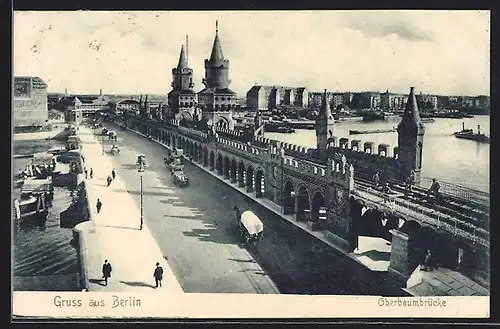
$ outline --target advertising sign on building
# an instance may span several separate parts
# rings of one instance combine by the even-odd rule
[[[23,97],[30,98],[31,96],[31,78],[16,77],[15,79],[14,77],[14,97]]]

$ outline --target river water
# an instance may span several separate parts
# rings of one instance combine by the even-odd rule
[[[13,247],[12,253],[13,259],[13,287],[15,291],[31,290],[78,290],[78,285],[76,281],[76,274],[79,270],[77,263],[77,257],[76,250],[71,246],[72,230],[60,227],[60,213],[67,209],[75,199],[75,195],[70,189],[59,187],[54,187],[54,198],[47,217],[46,221],[26,220],[17,221],[13,219],[12,235]],[[16,173],[18,169],[23,169],[32,162],[30,158],[18,158],[13,160],[13,172]],[[12,189],[12,198],[18,198],[20,194],[20,189]]]
[[[482,131],[490,137],[490,116],[477,116],[473,118],[459,119],[450,119],[438,118],[432,123],[424,124],[426,128],[424,138],[422,176],[428,178],[435,178],[441,181],[465,186],[479,190],[489,192],[489,181],[490,145],[462,139],[455,138],[453,133],[462,129],[462,121],[466,127],[476,130],[479,124]],[[397,146],[397,132],[360,135],[349,135],[349,129],[386,129],[396,127],[400,121],[400,116],[381,121],[367,123],[360,120],[349,120],[338,122],[335,127],[334,135],[338,138],[344,137],[361,140],[363,142],[371,141],[375,143],[375,147],[379,144],[383,143],[391,145],[391,148]],[[316,148],[316,138],[314,130],[297,130],[294,134],[265,133],[265,137],[310,148]]]

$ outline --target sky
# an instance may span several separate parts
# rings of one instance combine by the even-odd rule
[[[104,94],[134,93],[166,94],[171,90],[172,68],[177,66],[181,47],[189,34],[189,65],[194,71],[195,91],[203,90],[204,60],[209,57],[215,34],[215,20],[219,21],[219,34],[224,56],[230,63],[231,88],[243,97],[253,85],[281,85],[293,87],[307,87],[309,91],[386,91],[407,93],[412,85],[417,92],[446,95],[490,95],[490,11],[299,11],[273,12],[269,11],[207,12],[107,12],[75,11],[71,12],[14,12],[13,36],[14,75],[39,76],[47,83],[49,92],[98,93],[101,88]]]

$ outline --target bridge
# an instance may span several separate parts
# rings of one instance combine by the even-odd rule
[[[406,184],[396,180],[390,181],[392,193],[384,193],[361,173],[356,173],[354,167],[341,152],[332,154],[326,163],[319,162],[307,149],[256,136],[249,139],[243,133],[222,128],[216,128],[216,133],[180,126],[178,121],[161,121],[144,119],[139,116],[125,116],[125,123],[127,127],[141,132],[173,148],[183,149],[186,155],[231,183],[245,188],[259,198],[265,198],[280,206],[283,214],[293,214],[298,222],[306,222],[311,229],[324,232],[324,236],[347,252],[352,252],[357,246],[359,236],[381,237],[392,242],[392,248],[405,250],[405,261],[397,260],[391,252],[391,269],[398,275],[408,277],[423,260],[426,250],[433,250],[433,254],[442,266],[467,272],[484,271],[489,258],[489,209],[487,202],[488,196],[463,187],[457,190],[449,186],[443,189],[444,202],[437,203],[427,195],[427,188],[414,185],[412,193],[406,193]]]

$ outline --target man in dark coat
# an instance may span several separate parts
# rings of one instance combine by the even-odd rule
[[[112,181],[112,177],[109,175],[108,174],[107,181],[107,186],[109,187]]]
[[[161,283],[163,275],[163,270],[158,261],[156,264],[156,268],[155,268],[153,276],[154,276],[156,285],[156,289],[159,285],[160,287],[162,286]]]
[[[93,176],[93,168],[90,168],[90,177],[92,180]]]
[[[97,199],[96,207],[97,211],[97,213],[101,213],[100,212],[102,205],[102,201],[101,203],[100,199]]]
[[[113,168],[112,171],[112,175],[113,181],[116,177],[116,175],[115,168]]]
[[[104,279],[105,285],[107,285],[108,278],[112,277],[111,276],[111,273],[112,269],[111,264],[107,261],[109,260],[105,260],[103,265],[102,268],[102,274],[103,274],[102,278]]]

